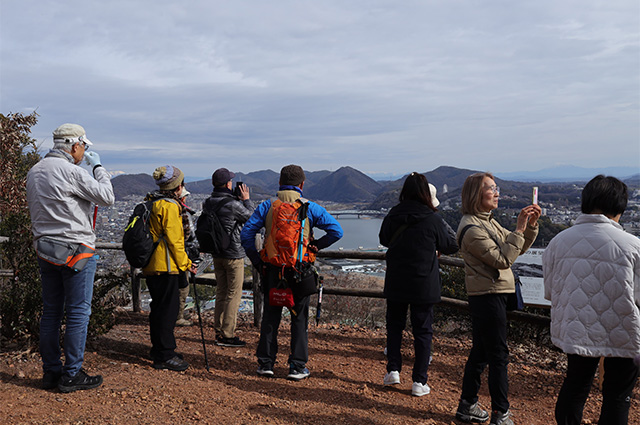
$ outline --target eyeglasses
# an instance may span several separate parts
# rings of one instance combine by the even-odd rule
[[[491,185],[493,186],[487,186],[484,188],[490,190],[495,194],[499,194],[500,192],[500,187],[496,185]]]
[[[78,141],[82,144],[85,151],[89,150],[89,146],[85,141],[84,143],[83,137],[85,136],[80,136],[79,138],[78,136]]]

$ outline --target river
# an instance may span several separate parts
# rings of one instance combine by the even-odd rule
[[[344,237],[326,249],[333,250],[339,249],[350,250],[360,249],[365,250],[377,250],[382,248],[379,243],[378,235],[383,218],[369,218],[371,217],[361,218],[345,216],[337,218],[343,229],[344,233]],[[325,233],[319,229],[314,229],[315,238],[319,238]]]

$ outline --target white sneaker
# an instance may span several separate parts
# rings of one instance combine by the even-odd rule
[[[422,384],[418,382],[414,382],[412,386],[412,395],[418,397],[424,396],[425,395],[430,394],[430,388],[427,383],[423,384]]]
[[[393,385],[400,384],[400,376],[398,371],[391,371],[386,374],[383,381],[384,385]]]

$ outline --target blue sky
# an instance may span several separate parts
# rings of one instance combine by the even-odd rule
[[[182,168],[188,176],[206,177],[222,165],[234,171],[278,170],[287,163],[298,163],[308,170],[334,170],[346,164],[367,173],[403,174],[412,171],[428,171],[442,165],[500,172],[538,170],[562,164],[590,167],[620,166],[640,168],[640,4],[637,0],[603,1],[582,0],[496,1],[492,0],[352,1],[214,1],[92,1],[0,0],[0,112],[39,113],[39,122],[32,132],[45,151],[52,145],[51,131],[65,121],[83,125],[108,170],[150,174],[155,167],[169,162]]]

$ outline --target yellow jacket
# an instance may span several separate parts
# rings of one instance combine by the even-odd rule
[[[153,203],[149,225],[151,234],[155,241],[160,240],[147,266],[143,268],[143,275],[155,275],[163,273],[177,274],[181,271],[187,271],[191,266],[191,261],[185,252],[184,235],[181,213],[181,208],[176,201],[165,199],[161,199]]]

